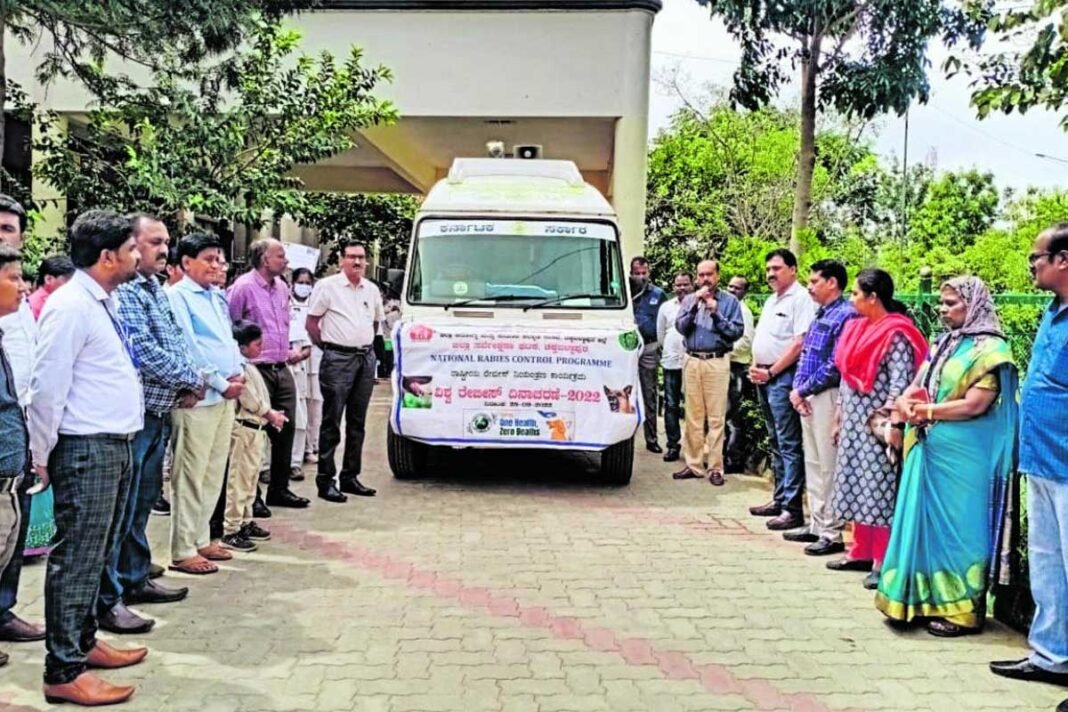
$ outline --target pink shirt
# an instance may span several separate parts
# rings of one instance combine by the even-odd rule
[[[28,300],[31,311],[35,320],[40,318],[40,315],[50,294],[44,287],[39,287],[29,295]]]
[[[263,352],[253,363],[282,363],[286,361],[289,353],[290,301],[289,286],[279,277],[275,277],[270,284],[254,269],[242,275],[232,284],[227,293],[231,320],[249,320],[263,329]]]

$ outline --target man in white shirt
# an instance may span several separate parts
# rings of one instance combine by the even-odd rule
[[[661,353],[665,397],[664,416],[665,429],[667,440],[667,450],[663,459],[666,463],[679,460],[681,448],[681,432],[680,419],[683,388],[682,377],[684,361],[686,354],[684,340],[675,327],[680,301],[693,291],[693,277],[687,272],[680,272],[674,277],[673,288],[674,297],[661,305],[657,318],[657,338]]]
[[[362,451],[365,434],[366,416],[375,381],[376,365],[373,343],[384,319],[384,307],[379,289],[365,277],[367,253],[362,243],[345,241],[341,246],[341,272],[318,281],[312,293],[306,325],[311,342],[324,350],[319,372],[323,402],[316,483],[319,498],[338,503],[348,500],[344,493],[360,496],[374,496],[375,490],[362,484],[358,478],[362,468]],[[343,463],[335,486],[336,465],[334,459],[341,437],[340,426],[343,415],[346,423]]]
[[[729,394],[729,408],[727,416],[727,433],[724,456],[726,472],[745,472],[750,448],[750,444],[744,421],[742,404],[748,399],[755,399],[755,389],[749,380],[748,372],[752,362],[752,345],[755,332],[755,321],[753,313],[745,301],[750,282],[744,277],[736,276],[731,278],[726,288],[740,303],[744,327],[743,337],[735,343],[731,356],[730,366],[731,376]]]
[[[16,604],[29,523],[32,501],[28,491],[33,484],[32,477],[25,477],[18,490],[19,507],[22,515],[15,549],[0,578],[0,642],[30,642],[43,640],[45,636],[44,627],[26,621],[14,614],[13,609]],[[3,334],[2,345],[10,363],[14,385],[20,404],[25,408],[29,402],[29,386],[33,355],[37,339],[37,326],[28,303],[23,297],[16,312],[0,317],[0,330]],[[0,194],[0,243],[21,251],[27,220],[26,212],[19,203],[8,196]]]
[[[775,485],[773,501],[750,509],[752,515],[774,517],[766,524],[769,529],[779,531],[803,527],[803,501],[805,474],[800,417],[790,400],[796,366],[801,353],[804,337],[815,316],[816,306],[807,291],[797,280],[797,259],[788,249],[780,248],[769,253],[766,258],[766,272],[768,284],[774,292],[766,301],[756,328],[753,343],[753,363],[749,372],[750,380],[757,385],[758,395],[768,428]]]
[[[69,283],[52,296],[42,312],[37,352],[32,368],[28,422],[31,452],[40,489],[53,485],[57,543],[48,558],[45,585],[45,609],[47,625],[44,688],[45,700],[86,705],[113,704],[127,700],[134,692],[133,686],[115,686],[88,672],[86,668],[116,668],[136,664],[148,654],[145,648],[118,650],[97,639],[96,600],[105,561],[109,560],[117,543],[115,519],[123,513],[132,473],[132,438],[143,426],[143,395],[137,365],[126,330],[120,320],[114,289],[134,277],[139,254],[134,241],[132,221],[109,211],[91,210],[78,217],[71,229],[71,258],[78,270]]]

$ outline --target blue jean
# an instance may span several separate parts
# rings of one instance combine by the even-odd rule
[[[768,383],[757,387],[759,401],[768,427],[774,480],[774,501],[785,511],[801,516],[803,509],[803,500],[805,476],[802,429],[799,415],[791,403],[789,397],[792,387],[795,369],[791,368],[779,374]]]
[[[151,552],[146,529],[153,505],[161,495],[163,480],[163,462],[171,430],[170,414],[157,414],[146,411],[143,430],[137,433],[132,442],[133,471],[119,534],[119,542],[103,572],[98,603],[98,609],[105,612],[121,601],[124,592],[139,586],[148,580],[151,562]]]
[[[1033,651],[1030,661],[1037,666],[1053,672],[1068,674],[1068,565],[1068,483],[1030,475],[1027,480],[1028,492],[1028,558],[1031,590],[1036,606],[1028,641]]]
[[[680,421],[682,406],[682,369],[665,369],[663,371],[663,379],[665,403],[664,408],[664,424],[667,440],[667,449],[679,449],[681,441],[681,430]]]

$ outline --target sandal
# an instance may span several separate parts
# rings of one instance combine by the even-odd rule
[[[936,618],[930,621],[927,626],[928,632],[933,636],[950,638],[978,634],[980,629],[961,626],[944,619]]]
[[[176,571],[193,575],[205,575],[217,572],[218,568],[215,564],[203,557],[198,555],[181,561],[173,562],[168,568],[173,571]]]
[[[206,547],[198,550],[198,554],[202,557],[210,561],[228,561],[233,559],[233,555],[229,552],[222,548],[219,544],[214,543]]]

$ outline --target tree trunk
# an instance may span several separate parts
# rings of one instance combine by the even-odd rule
[[[5,112],[6,100],[6,49],[5,45],[6,17],[0,12],[0,167],[2,167],[6,134],[6,116]]]
[[[800,151],[791,231],[790,248],[796,255],[800,255],[801,249],[800,241],[802,232],[808,225],[812,199],[812,182],[816,157],[815,146],[815,139],[817,104],[817,83],[822,37],[822,32],[818,27],[811,39],[802,63],[800,126]]]

